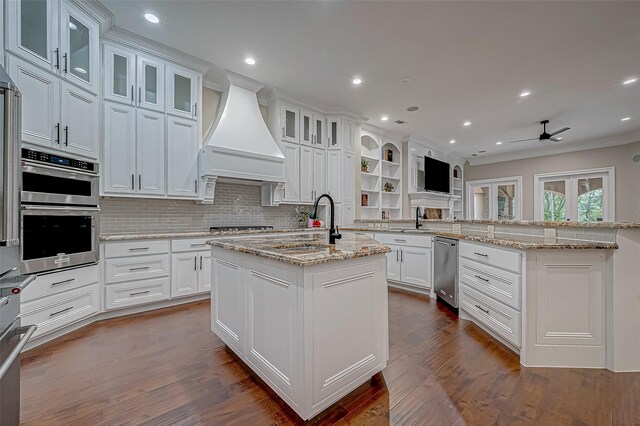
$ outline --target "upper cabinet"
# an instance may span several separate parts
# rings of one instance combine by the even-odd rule
[[[281,120],[282,125],[281,140],[285,142],[299,143],[299,120],[300,112],[299,108],[282,103],[281,106]]]
[[[9,51],[44,69],[48,70],[94,94],[98,93],[99,61],[99,26],[95,20],[69,3],[52,0],[12,0],[7,3],[8,42],[7,46]]]
[[[198,105],[200,82],[199,76],[195,73],[175,66],[167,65],[166,70],[167,79],[166,86],[166,91],[167,113],[178,116],[194,120],[198,119],[199,114]]]
[[[327,121],[328,125],[328,149],[343,149],[349,152],[353,152],[355,144],[354,137],[355,139],[355,122],[349,118],[343,117],[328,117]]]
[[[126,49],[108,44],[104,44],[104,65],[105,69],[104,88],[104,99],[124,103],[155,111],[164,112],[165,108],[165,66],[162,62],[146,57],[138,55]]]

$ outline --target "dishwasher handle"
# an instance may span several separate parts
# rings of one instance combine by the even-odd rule
[[[449,242],[441,240],[434,240],[434,243],[444,245],[450,247],[455,247],[457,244],[454,242]]]

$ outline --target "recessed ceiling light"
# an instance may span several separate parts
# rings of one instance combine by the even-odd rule
[[[69,28],[72,30],[77,30],[77,26],[72,22],[69,22]]]
[[[79,73],[81,74],[85,74],[88,72],[83,68],[79,67],[75,67],[74,70]]]
[[[638,78],[636,77],[631,77],[624,81],[623,80],[623,85],[629,85],[634,83],[638,81]]]
[[[496,145],[502,145],[503,142],[502,141],[498,141],[497,143],[496,141]]]
[[[466,121],[462,124],[466,127],[467,127],[471,125],[472,123],[470,121]]]
[[[625,117],[620,120],[620,121],[625,122],[623,121],[628,121],[632,118],[630,117]]]
[[[256,63],[255,59],[254,59],[250,57],[246,57],[248,58],[244,58],[246,59],[244,60],[246,64],[251,65],[255,65]]]
[[[531,91],[527,90],[522,91],[519,95],[521,97],[526,97],[530,95],[531,93]]]
[[[389,117],[385,115],[381,117],[382,122],[383,121],[385,121],[389,120]]]
[[[155,15],[151,13],[146,13],[145,12],[144,17],[148,22],[155,24],[158,24],[160,21],[160,19]]]
[[[401,125],[407,123],[403,120],[399,119],[395,121],[395,123]]]
[[[411,81],[411,77],[410,76],[406,76],[401,79],[401,82],[405,83],[409,83]]]
[[[360,85],[362,83],[362,79],[357,77],[353,79],[352,82],[355,85]]]
[[[405,109],[409,112],[414,112],[418,110],[420,108],[417,106],[410,106]]]
[[[488,151],[484,150],[480,150],[480,151],[477,152],[479,153],[485,153]]]
[[[451,144],[455,144],[456,140],[454,139],[452,139],[448,142]]]

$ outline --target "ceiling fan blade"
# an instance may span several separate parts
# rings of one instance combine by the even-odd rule
[[[516,143],[528,141],[539,140],[539,138],[528,138],[530,139],[526,139],[510,141],[509,143]]]
[[[571,129],[569,127],[565,127],[563,128],[558,130],[554,132],[550,133],[550,136],[554,136],[558,134],[566,131]]]
[[[558,142],[562,141],[562,138],[558,138],[552,137],[549,139],[554,142]]]

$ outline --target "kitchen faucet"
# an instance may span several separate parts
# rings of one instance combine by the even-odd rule
[[[418,229],[423,226],[422,225],[419,221],[420,213],[420,207],[416,207],[416,224],[415,222],[416,229]]]
[[[315,201],[312,209],[309,216],[310,219],[317,219],[317,212],[319,201],[324,197],[328,198],[330,205],[330,219],[329,240],[329,244],[335,245],[335,239],[341,239],[341,235],[338,231],[337,227],[335,227],[334,216],[335,209],[334,202],[331,196],[325,193],[319,196]]]

